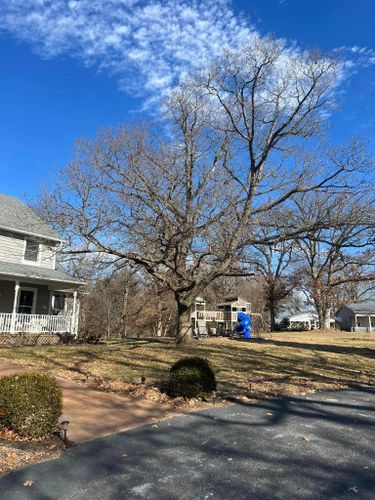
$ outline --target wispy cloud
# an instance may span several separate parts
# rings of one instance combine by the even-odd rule
[[[355,46],[343,48],[355,59],[357,65],[366,66],[375,65],[375,50],[372,48],[364,47],[360,47],[355,45]]]
[[[43,57],[49,58],[64,54],[77,58],[87,65],[91,65],[116,76],[121,89],[132,94],[141,94],[149,97],[158,96],[175,84],[188,72],[213,57],[220,55],[225,47],[235,48],[259,35],[246,17],[235,14],[230,0],[23,0],[0,0],[0,28],[9,32],[18,39],[31,44],[33,50]],[[342,69],[350,73],[357,64],[375,64],[375,53],[370,49],[358,47],[346,48]]]
[[[175,83],[187,72],[211,57],[219,55],[225,47],[235,47],[249,39],[254,32],[247,20],[241,20],[234,13],[228,0],[162,0],[150,2],[139,0],[0,0],[0,28],[7,30],[20,40],[30,43],[34,51],[47,58],[66,53],[81,60],[87,65],[94,65],[117,76],[121,88],[132,92],[149,93],[161,92]]]

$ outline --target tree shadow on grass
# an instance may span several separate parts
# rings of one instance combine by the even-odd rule
[[[285,340],[268,339],[263,341],[265,343],[276,346],[285,347],[289,347],[306,350],[313,351],[319,351],[338,354],[350,354],[357,355],[370,358],[375,360],[375,349],[370,348],[366,348],[351,346],[342,346],[326,344],[319,344],[313,343],[313,344],[298,342],[289,341]]]
[[[319,385],[332,384],[355,384],[358,379],[358,360],[355,356],[351,364],[352,355],[364,355],[365,359],[370,359],[369,353],[374,354],[374,350],[344,347],[321,344],[317,345],[290,341],[262,340],[255,342],[266,345],[265,349],[254,350],[250,348],[239,349],[239,342],[226,342],[224,348],[222,344],[202,343],[177,351],[170,341],[162,339],[156,343],[154,339],[136,340],[124,343],[128,349],[116,351],[116,346],[124,345],[121,341],[103,348],[90,346],[67,347],[60,351],[56,348],[41,351],[33,350],[33,358],[36,366],[41,365],[41,369],[61,371],[77,375],[84,380],[91,378],[101,378],[105,380],[119,380],[125,382],[136,382],[142,377],[153,380],[164,380],[172,363],[180,357],[188,355],[196,355],[207,357],[213,362],[216,369],[219,385],[222,389],[248,391],[250,384],[263,384],[263,397],[287,394],[292,384],[296,390],[300,382],[301,391],[307,386],[319,388]],[[363,373],[362,381],[369,380],[373,368],[363,365],[360,369]],[[154,342],[157,346],[155,351],[149,348],[143,352],[136,350],[130,351],[133,345],[137,347],[148,346]],[[334,357],[328,360],[327,351],[346,355],[346,358]],[[172,348],[165,349],[166,355],[163,360],[164,346]],[[304,356],[309,350],[312,355]],[[260,397],[258,389],[256,398]]]

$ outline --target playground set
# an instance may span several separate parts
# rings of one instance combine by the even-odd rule
[[[236,296],[229,296],[224,298],[224,302],[218,305],[215,310],[206,310],[206,302],[202,297],[197,297],[192,314],[192,320],[195,337],[218,336],[232,336],[237,334],[245,338],[252,338],[251,334],[254,330],[254,319],[256,319],[257,327],[258,332],[262,324],[262,314],[251,312],[251,304],[240,297]]]

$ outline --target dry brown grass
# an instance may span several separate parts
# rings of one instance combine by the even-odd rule
[[[138,383],[143,376],[147,383],[152,384],[166,378],[170,365],[182,356],[191,355],[207,357],[217,370],[218,390],[225,395],[244,395],[253,398],[281,395],[291,395],[318,389],[374,384],[375,376],[375,334],[357,334],[341,332],[313,332],[279,333],[252,341],[241,341],[222,338],[197,341],[193,346],[180,349],[170,340],[149,339],[113,341],[100,345],[4,348],[0,349],[0,359],[46,371],[50,373],[98,384],[107,389],[126,390],[128,383]]]

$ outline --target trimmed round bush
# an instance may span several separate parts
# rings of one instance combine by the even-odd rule
[[[62,392],[55,379],[47,375],[36,373],[28,373],[0,378],[0,424],[16,432],[19,436],[31,438],[40,438],[52,433],[58,423],[58,419],[61,414],[62,408]]]
[[[214,372],[208,360],[200,357],[185,357],[173,364],[170,370],[169,387],[170,395],[174,397],[197,398],[209,398],[214,390],[216,390],[216,380]]]

